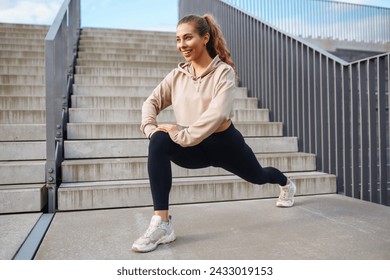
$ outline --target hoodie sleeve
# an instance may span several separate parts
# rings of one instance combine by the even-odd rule
[[[142,118],[140,130],[149,138],[154,131],[157,127],[157,123],[156,118],[159,113],[166,108],[172,104],[171,95],[171,85],[175,69],[174,71],[173,69],[153,91],[152,93],[143,104],[142,109]]]
[[[195,123],[187,128],[179,131],[174,131],[170,132],[170,136],[173,141],[183,147],[187,147],[197,145],[213,133],[226,121],[232,117],[233,105],[236,90],[235,83],[235,74],[233,68],[227,67],[218,75],[221,75],[214,90],[214,96],[207,108]]]

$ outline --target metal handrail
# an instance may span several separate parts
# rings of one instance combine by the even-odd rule
[[[79,39],[80,23],[80,0],[65,0],[62,5],[58,13],[45,38],[46,90],[46,187],[48,191],[48,212],[53,214],[56,210],[57,202],[57,190],[61,180],[61,163],[63,160],[63,148],[64,134],[66,131],[66,119],[68,108],[70,91],[69,82],[73,78],[75,58],[77,54],[77,47]]]

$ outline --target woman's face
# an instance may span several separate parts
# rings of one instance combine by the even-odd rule
[[[196,61],[200,59],[205,52],[208,53],[205,46],[209,39],[209,33],[202,37],[197,33],[195,28],[194,28],[193,24],[189,23],[183,23],[177,26],[176,36],[177,48],[183,55],[186,61]]]

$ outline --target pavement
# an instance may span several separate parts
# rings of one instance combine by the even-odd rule
[[[275,207],[275,199],[266,199],[197,204],[177,205],[170,206],[177,240],[171,244],[161,245],[155,251],[148,253],[135,253],[130,250],[132,244],[147,228],[153,212],[151,207],[110,209],[87,211],[61,212],[56,213],[35,255],[36,260],[180,260],[255,260],[259,259],[276,260],[390,260],[390,207],[380,205],[335,194],[307,196],[296,197],[295,207],[284,209]],[[42,213],[23,214],[0,215],[0,259],[9,260],[13,258]]]

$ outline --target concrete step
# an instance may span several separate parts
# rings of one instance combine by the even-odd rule
[[[81,75],[77,74],[74,76],[75,80],[75,84],[92,85],[96,85],[109,86],[113,85],[122,86],[140,86],[144,87],[146,86],[155,87],[161,82],[164,77],[151,77],[143,76],[139,77],[129,76],[107,76],[85,75]],[[39,80],[35,81],[38,82]]]
[[[148,36],[144,37],[145,36],[108,36],[110,37],[104,36],[87,36],[83,35],[80,37],[80,41],[85,42],[104,42],[127,43],[144,43],[144,45],[151,44],[159,44],[164,45],[171,46],[174,48],[176,47],[176,43],[175,36],[169,37],[162,37],[158,36],[156,37],[152,37],[152,38]]]
[[[154,39],[168,40],[169,39],[175,38],[175,32],[171,32],[149,31],[141,30],[119,29],[99,29],[83,28],[81,31],[81,37],[84,39],[89,38],[102,38],[108,40],[112,38],[127,39],[148,39],[151,41]]]
[[[100,53],[79,53],[78,56],[80,59],[89,60],[97,60],[102,61],[100,60],[106,61],[104,60],[113,61],[128,61],[149,62],[153,62],[174,63],[178,63],[183,61],[182,57],[175,55],[164,56],[158,55],[131,54],[127,55],[128,54],[120,54]]]
[[[75,109],[73,108],[69,109],[69,121],[72,123],[91,123],[114,122],[118,123],[125,122],[134,122],[142,119],[141,113],[141,109],[121,109],[113,107],[112,109],[100,109],[97,105],[96,109],[92,108]],[[233,121],[255,121],[269,122],[269,111],[266,109],[235,109],[234,114]],[[158,116],[158,122],[168,122],[175,123],[175,117],[172,110],[166,109]]]
[[[0,124],[46,124],[45,110],[1,110],[0,113]]]
[[[6,161],[0,162],[0,184],[3,185],[20,184],[24,184],[45,183],[45,167],[46,161],[42,160],[36,161]]]
[[[110,158],[142,157],[148,156],[148,150],[149,140],[144,138],[144,139],[119,140],[115,139],[109,140],[67,140],[64,142],[65,152],[65,159],[87,159]],[[298,145],[296,137],[246,137],[245,139],[246,143],[250,146],[254,153],[298,153],[297,147]]]
[[[137,42],[124,42],[126,43],[115,42],[103,41],[105,42],[99,41],[90,41],[80,40],[79,46],[79,50],[81,51],[85,51],[91,48],[108,48],[125,49],[129,48],[136,49],[141,49],[145,48],[152,49],[170,50],[176,50],[176,45],[162,45],[157,42],[148,42],[148,44]]]
[[[42,141],[39,142],[35,141],[30,141],[28,142],[0,142],[0,161],[6,161],[29,160],[46,160],[46,142]]]
[[[44,76],[45,74],[45,67],[41,66],[22,66],[4,65],[0,65],[0,75],[33,75]]]
[[[48,32],[49,26],[45,25],[26,24],[12,23],[0,23],[0,29],[1,31],[5,31],[13,33],[20,32],[29,32],[40,33],[44,34]]]
[[[14,58],[10,57],[12,58],[1,58],[0,63],[2,65],[25,66],[40,66],[45,67],[45,59],[43,58]]]
[[[150,95],[156,86],[157,85],[151,86],[120,86],[112,85],[108,86],[104,85],[99,86],[93,85],[79,85],[73,84],[73,96],[107,96],[108,93],[110,97],[117,96],[127,96],[142,97],[146,97]]]
[[[129,181],[118,181],[75,183],[62,183],[58,191],[58,207],[60,211],[88,209],[149,206],[152,205],[149,182],[148,180],[133,180]],[[178,178],[173,179],[170,201],[171,204],[195,203],[223,201],[277,197],[280,191],[277,185],[268,184],[260,186],[249,183],[235,176],[218,176],[214,177]],[[336,177],[332,175],[316,172],[303,172],[299,173],[287,173],[287,175],[292,178],[297,186],[297,195],[336,193]]]
[[[33,76],[29,75],[1,75],[0,78],[0,84],[7,85],[26,85],[24,84],[31,85],[45,85],[45,76],[41,76],[37,75]]]
[[[77,108],[89,108],[93,109],[97,108],[102,109],[141,109],[146,97],[117,96],[111,97],[113,96],[72,96],[72,106],[73,110],[77,110]],[[257,109],[257,99],[248,97],[242,98],[236,97],[233,103],[233,109]],[[7,96],[2,98],[7,99]]]
[[[67,129],[68,139],[119,139],[142,138],[146,137],[140,132],[140,123],[69,123]],[[282,123],[254,122],[235,122],[235,127],[245,136],[250,137],[255,137],[262,136],[266,137],[273,136],[278,137],[282,136]]]
[[[62,178],[63,182],[79,182],[100,181],[127,180],[148,179],[147,162],[147,157],[141,158],[126,158],[104,159],[65,160],[62,165]],[[284,172],[308,171],[312,171],[316,169],[314,155],[294,153],[286,153],[272,154],[268,153],[266,154],[258,154],[256,155],[262,166],[273,166]],[[230,173],[221,168],[211,167],[199,169],[190,169],[182,168],[172,163],[172,175],[177,178],[182,177],[196,177],[211,176],[230,175]]]
[[[97,37],[110,38],[114,37],[116,38],[131,39],[135,38],[136,39],[140,39],[140,38],[152,40],[157,38],[158,39],[164,39],[166,40],[171,38],[175,38],[175,32],[161,32],[157,31],[135,30],[126,29],[116,30],[90,30],[82,29],[81,34],[83,38]]]
[[[100,60],[82,59],[78,59],[77,61],[77,65],[79,66],[102,67],[117,67],[132,68],[130,67],[137,68],[168,68],[172,69],[178,66],[178,62],[155,61],[151,61],[147,60],[143,61],[142,60],[134,61],[109,60]]]
[[[43,59],[45,58],[45,54],[44,51],[19,51],[13,50],[0,50],[0,58],[36,58]]]
[[[96,35],[105,37],[116,36],[126,36],[124,37],[133,36],[148,36],[153,38],[158,37],[175,37],[175,32],[155,31],[134,30],[130,29],[121,29],[99,28],[83,28],[81,32],[82,36],[96,36]]]
[[[76,74],[74,77],[75,79],[75,84],[94,85],[103,85],[107,86],[112,85],[133,85],[138,86],[136,85],[149,86],[157,86],[161,82],[162,78],[144,77],[135,77],[127,76],[129,77],[121,76],[100,76],[78,75]]]
[[[0,42],[7,42],[8,44],[23,45],[40,46],[44,46],[44,38],[40,39],[32,38],[1,38],[0,36]]]
[[[19,44],[9,44],[6,42],[2,41],[1,43],[0,41],[0,50],[7,51],[29,51],[44,52],[45,50],[45,48],[43,44],[41,45],[37,45]]]
[[[135,68],[105,67],[97,68],[99,67],[76,66],[76,74],[81,75],[109,76],[122,76],[145,77],[158,77],[162,78],[166,76],[173,68],[160,69],[162,68]],[[1,65],[0,70],[1,72]]]
[[[144,97],[145,99],[150,96],[154,89],[155,89],[156,85],[150,86],[129,86],[119,85],[121,86],[113,85],[98,85],[100,86],[94,85],[79,85],[73,84],[73,94],[72,98],[75,96],[94,96],[92,97],[102,96],[103,97],[109,95],[110,97],[121,96]],[[243,98],[247,97],[247,88],[240,88],[242,87],[236,89],[236,97]],[[1,84],[0,87],[1,90]]]
[[[0,141],[46,141],[46,124],[0,124]]]
[[[39,39],[44,40],[44,39],[46,35],[45,33],[38,32],[24,31],[20,30],[19,32],[12,32],[0,30],[0,38],[5,40],[8,38],[24,38]]]
[[[45,110],[46,106],[46,104],[45,106],[46,100],[45,96],[0,96],[0,110]]]
[[[45,85],[27,85],[29,84],[22,85],[1,85],[0,83],[0,96],[15,96],[19,95],[28,96],[45,96]]]
[[[153,48],[149,46],[146,49],[145,47],[140,49],[135,48],[131,48],[129,45],[127,48],[116,48],[112,47],[110,48],[102,47],[98,47],[82,48],[86,50],[79,50],[78,54],[89,54],[87,53],[96,54],[107,54],[130,55],[151,55],[172,56],[176,56],[180,58],[182,58],[181,54],[180,54],[176,48],[166,49]]]
[[[4,185],[0,185],[0,214],[14,213],[33,212],[38,212],[43,209],[47,202],[47,191],[44,184],[43,183],[39,184],[30,184]]]

